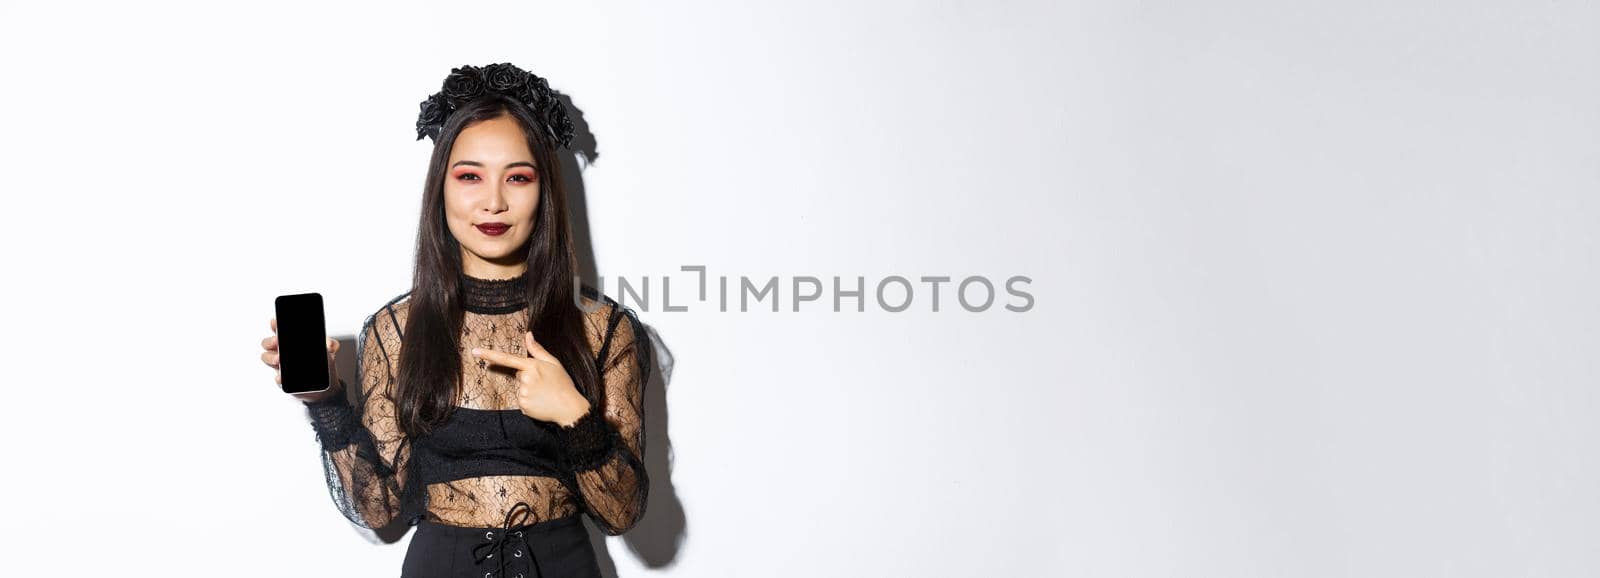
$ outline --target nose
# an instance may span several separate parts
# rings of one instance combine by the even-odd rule
[[[506,200],[505,189],[507,185],[502,178],[500,183],[494,187],[488,201],[488,209],[493,213],[503,212],[508,209],[508,204]]]

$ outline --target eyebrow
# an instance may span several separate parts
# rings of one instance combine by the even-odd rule
[[[479,167],[483,167],[483,164],[475,161],[467,160],[461,160],[451,165],[451,168],[462,165],[467,165]],[[530,168],[537,168],[533,163],[522,161],[517,161],[505,165],[505,168],[510,168],[518,166],[526,166]]]

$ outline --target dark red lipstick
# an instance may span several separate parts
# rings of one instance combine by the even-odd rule
[[[484,223],[476,225],[477,228],[486,235],[493,236],[498,236],[505,233],[509,229],[510,225],[503,223]]]

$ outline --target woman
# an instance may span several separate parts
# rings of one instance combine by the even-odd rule
[[[435,142],[424,191],[412,287],[366,318],[357,342],[358,378],[351,402],[344,384],[324,392],[300,394],[321,445],[327,483],[336,505],[354,523],[365,528],[417,524],[403,564],[402,576],[600,576],[595,553],[578,516],[585,511],[609,536],[627,531],[644,513],[648,480],[643,465],[643,391],[651,362],[646,334],[634,313],[577,281],[556,148],[569,144],[573,126],[543,79],[507,64],[455,68],[440,91],[424,101],[416,130]],[[277,370],[276,319],[261,359]],[[329,356],[337,356],[338,342],[329,340]]]

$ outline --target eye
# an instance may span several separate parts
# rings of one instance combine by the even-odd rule
[[[518,174],[511,177],[513,180],[518,179],[522,180],[518,182],[532,182],[532,179],[527,176],[529,175]]]
[[[457,178],[460,180],[477,180],[478,178],[476,174],[468,172],[460,174]]]

